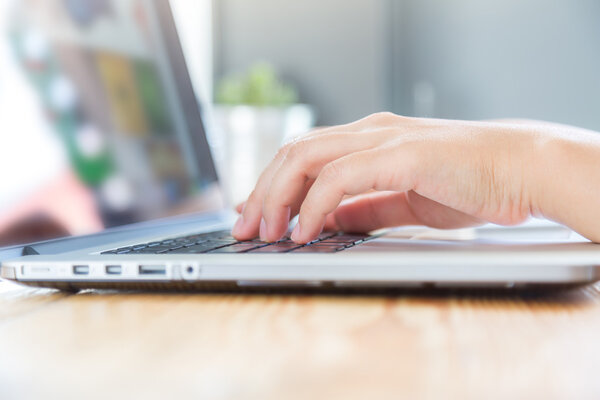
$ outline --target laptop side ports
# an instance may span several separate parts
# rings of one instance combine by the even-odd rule
[[[90,269],[89,265],[74,265],[73,268],[73,274],[78,275],[88,275],[90,271]]]
[[[138,268],[139,275],[166,275],[166,266],[164,265],[149,264],[147,265],[139,265],[139,270]]]
[[[120,265],[106,265],[105,267],[105,271],[107,275],[120,275],[122,272],[122,266]]]

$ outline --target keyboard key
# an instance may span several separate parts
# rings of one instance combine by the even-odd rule
[[[214,238],[220,240],[225,240],[238,241],[234,237],[228,234],[228,235],[217,237]]]
[[[174,245],[157,245],[159,246],[148,247],[140,250],[148,250],[148,252],[152,252],[157,253],[163,251],[168,250],[174,247]]]
[[[299,246],[295,242],[290,239],[285,239],[287,240],[283,240],[276,242],[275,243],[275,244],[288,245],[294,245]]]
[[[294,250],[290,251],[290,253],[334,253],[338,251],[336,247],[327,246],[325,247],[315,247],[311,245],[310,246],[306,246],[298,248]]]
[[[225,230],[223,231],[219,231],[211,232],[200,234],[202,236],[208,238],[216,238],[231,237],[230,232],[231,231]]]
[[[326,243],[324,244],[333,243],[348,243],[350,244],[355,243],[359,243],[363,241],[364,241],[364,237],[356,237],[340,236],[337,236],[330,238],[321,241],[318,243]]]
[[[281,253],[288,252],[294,249],[296,249],[303,246],[297,244],[275,243],[276,244],[268,245],[264,246],[250,250],[249,253]]]
[[[161,251],[151,247],[147,247],[139,250],[134,250],[127,254],[157,254]]]
[[[245,243],[252,243],[265,244],[265,245],[269,243],[267,242],[265,242],[259,239],[260,238],[257,238],[249,240],[242,242]]]
[[[323,240],[334,236],[337,233],[329,232],[322,232],[322,233],[318,235],[318,239],[321,240]]]
[[[212,243],[231,244],[238,243],[238,241],[236,239],[232,238],[211,238],[207,240]]]
[[[318,243],[313,245],[307,246],[311,248],[324,249],[330,249],[334,251],[339,251],[343,250],[348,247],[352,246],[353,245],[338,244],[333,246],[331,245],[321,245]]]
[[[175,243],[180,244],[184,244],[195,243],[195,240],[193,240],[186,238],[180,238],[175,240]]]
[[[204,253],[215,248],[216,247],[212,245],[200,244],[199,245],[195,245],[178,249],[174,249],[174,250],[167,252],[170,254],[189,254]]]
[[[257,247],[260,247],[255,244],[245,243],[238,243],[240,244],[235,244],[228,246],[218,248],[210,251],[209,253],[236,253],[245,252],[249,250],[259,248]]]
[[[319,247],[343,247],[347,245],[351,245],[353,243],[347,243],[339,242],[335,243],[315,242],[316,243],[312,243],[308,246]]]

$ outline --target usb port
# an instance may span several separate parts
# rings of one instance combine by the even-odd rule
[[[122,269],[121,265],[106,265],[105,269],[106,273],[106,274],[113,275],[119,275],[122,273]]]
[[[166,266],[164,265],[139,265],[139,274],[142,275],[166,275]]]
[[[73,268],[73,273],[77,275],[88,275],[90,269],[88,265],[74,265]]]

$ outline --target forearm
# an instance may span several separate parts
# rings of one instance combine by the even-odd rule
[[[600,242],[600,134],[561,125],[551,125],[544,128],[551,128],[551,135],[541,135],[536,146],[533,180],[532,184],[536,188],[532,203],[532,214],[550,219],[568,226],[582,235],[595,242]]]

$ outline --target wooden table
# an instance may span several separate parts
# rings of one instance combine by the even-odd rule
[[[409,292],[392,295],[230,294],[161,294],[86,292],[74,295],[47,290],[30,289],[5,282],[0,282],[0,398],[82,398],[142,397],[147,398],[274,399],[499,398],[503,399],[600,398],[600,290],[593,286],[554,294],[429,293]]]

